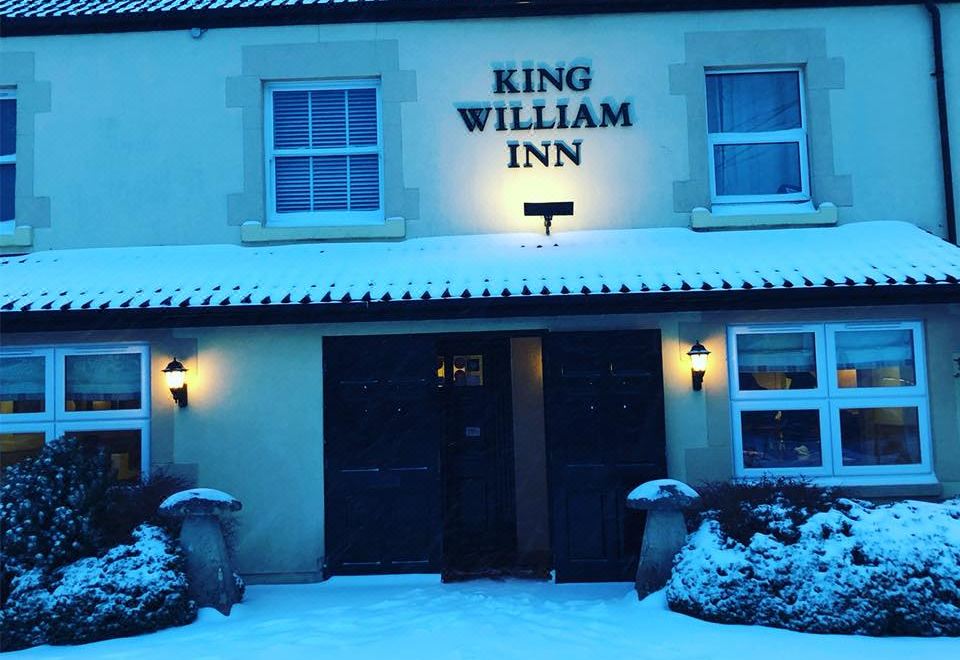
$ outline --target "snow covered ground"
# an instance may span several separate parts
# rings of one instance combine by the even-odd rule
[[[444,585],[434,576],[335,578],[322,584],[248,587],[247,599],[226,618],[210,608],[202,610],[196,624],[146,635],[73,647],[40,647],[3,655],[6,660],[92,658],[99,660],[160,659],[206,660],[220,658],[394,660],[452,659],[595,660],[615,659],[812,660],[822,658],[884,660],[960,658],[960,639],[878,638],[811,635],[767,628],[711,624],[668,611],[662,591],[638,603],[630,584],[555,585],[550,583],[481,581]]]

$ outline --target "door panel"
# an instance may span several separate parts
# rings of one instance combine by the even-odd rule
[[[439,572],[442,541],[440,502],[439,455],[442,426],[434,379],[434,338],[427,336],[409,335],[369,337],[333,337],[324,339],[324,367],[326,570],[328,575],[415,572]]]
[[[484,339],[464,338],[442,341],[438,362],[444,365],[440,389],[446,415],[446,430],[443,464],[445,489],[444,512],[445,541],[444,574],[446,579],[458,579],[510,567],[515,560],[516,546],[516,520],[514,497],[509,346],[506,339]]]
[[[638,483],[666,476],[662,371],[659,330],[646,331],[551,333],[544,338],[546,430],[549,458],[553,543],[557,582],[633,580],[642,534],[642,514],[625,509],[625,497]]]

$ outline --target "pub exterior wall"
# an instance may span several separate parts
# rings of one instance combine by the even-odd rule
[[[560,220],[559,230],[690,225],[690,207],[704,192],[682,192],[707,157],[690,146],[688,97],[677,92],[672,75],[689,60],[689,38],[702,32],[720,39],[737,32],[783,39],[798,55],[823,49],[811,62],[764,61],[772,55],[757,46],[755,64],[817,64],[822,88],[807,90],[808,98],[819,98],[820,118],[811,117],[811,140],[826,140],[828,149],[817,148],[833,183],[813,189],[814,203],[837,203],[840,222],[905,219],[944,237],[943,200],[929,17],[922,6],[679,13],[213,29],[196,39],[184,31],[3,38],[1,51],[33,59],[35,81],[49,91],[49,106],[35,111],[31,143],[17,158],[33,176],[31,198],[48,211],[33,214],[33,249],[240,242],[242,221],[263,221],[263,165],[248,147],[262,135],[262,114],[249,106],[250,81],[335,75],[351,68],[283,58],[283,45],[302,53],[337,44],[355,49],[358,74],[379,76],[397,92],[384,116],[387,215],[403,216],[406,236],[538,230],[537,220],[522,218],[522,202],[573,199],[577,215]],[[632,126],[560,131],[467,132],[456,105],[494,102],[492,68],[512,64],[555,65],[589,64],[593,83],[585,93],[513,94],[528,107],[534,98],[544,98],[549,109],[560,98],[631,104]],[[571,140],[583,139],[581,166],[507,169],[507,140]],[[948,90],[960,87],[960,13],[954,4],[943,7]],[[960,123],[960,94],[950,95],[954,132]],[[738,56],[748,62],[758,39],[744,40]],[[953,138],[955,162],[960,162],[960,138]],[[396,225],[383,236],[397,236]]]
[[[115,332],[29,334],[5,336],[5,346],[58,343],[149,342],[152,354],[151,377],[152,386],[151,453],[154,470],[172,470],[198,480],[204,486],[226,490],[243,501],[244,509],[238,514],[237,557],[240,572],[257,581],[309,581],[321,578],[324,548],[322,337],[349,334],[385,334],[508,331],[516,336],[534,336],[541,331],[660,329],[662,338],[668,476],[692,483],[733,477],[733,453],[726,350],[726,326],[741,323],[910,319],[924,321],[933,445],[933,463],[942,496],[960,494],[960,389],[947,358],[960,344],[960,305],[871,308],[804,309],[789,311],[722,312],[410,322],[234,327]],[[158,372],[173,353],[190,369],[190,406],[176,409]],[[692,392],[686,350],[698,338],[713,352],[702,392]],[[863,491],[868,495],[921,496],[935,494],[930,488],[890,487]],[[525,508],[527,522],[539,515],[535,501]],[[515,370],[530,361],[514,360]],[[544,539],[530,539],[534,547]],[[524,377],[515,372],[515,384]],[[527,382],[538,383],[535,373]]]

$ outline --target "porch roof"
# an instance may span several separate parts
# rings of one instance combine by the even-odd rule
[[[240,308],[315,308],[357,303],[395,309],[427,301],[434,311],[450,310],[454,302],[470,307],[484,299],[549,299],[558,303],[557,313],[565,313],[565,300],[603,298],[614,304],[618,296],[649,302],[666,294],[720,302],[737,292],[753,292],[757,298],[771,300],[769,291],[806,291],[845,290],[853,299],[857,290],[897,291],[899,302],[922,301],[921,291],[935,290],[960,303],[960,248],[905,222],[863,222],[828,228],[701,232],[680,228],[659,228],[562,232],[549,236],[521,233],[416,238],[400,242],[300,244],[266,247],[215,245],[99,248],[48,251],[0,258],[0,313],[7,324],[17,318],[54,313],[65,322],[78,313],[132,313],[136,310],[221,310]],[[842,295],[831,304],[844,304]]]

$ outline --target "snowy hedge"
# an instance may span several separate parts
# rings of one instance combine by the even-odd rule
[[[133,543],[114,547],[101,557],[84,558],[47,574],[39,569],[29,570],[13,580],[12,590],[0,618],[4,651],[45,643],[70,644],[142,633],[191,622],[196,618],[196,605],[189,599],[179,550],[165,530],[149,525],[142,525],[133,532]]]
[[[938,504],[911,501],[879,506],[840,498],[827,511],[801,511],[783,498],[778,503],[757,505],[754,520],[764,520],[763,529],[739,541],[725,530],[719,516],[708,512],[677,558],[667,590],[667,602],[672,609],[711,621],[772,626],[807,632],[877,635],[960,635],[960,499]]]

